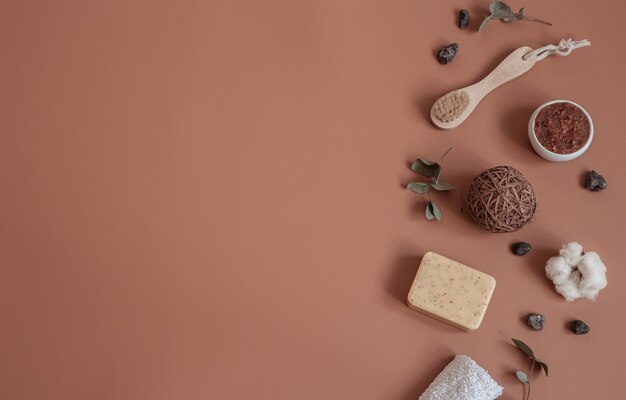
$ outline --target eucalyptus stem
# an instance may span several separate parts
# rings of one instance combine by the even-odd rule
[[[534,371],[535,360],[533,357],[532,361],[529,375],[528,376],[528,391],[526,399],[529,400],[531,391],[531,383],[533,371]]]
[[[440,158],[437,162],[421,159],[416,159],[411,165],[410,169],[428,180],[424,181],[412,182],[407,185],[407,189],[412,191],[420,195],[428,194],[428,203],[424,212],[426,219],[430,221],[435,219],[438,221],[442,221],[442,212],[438,205],[433,201],[430,194],[431,190],[442,191],[449,191],[454,189],[454,186],[439,179],[441,174],[441,166],[439,163],[450,151],[452,148],[451,146]]]
[[[552,23],[541,20],[537,18],[524,16],[523,19],[528,21],[541,23],[547,25],[552,26]]]
[[[498,19],[506,23],[517,21],[524,20],[541,23],[547,25],[553,25],[549,22],[547,22],[534,17],[526,16],[524,14],[524,8],[522,7],[518,12],[514,12],[509,5],[501,1],[492,1],[489,6],[490,15],[485,18],[479,28],[479,31],[483,30],[487,24],[489,20],[494,19]]]
[[[452,147],[450,147],[444,153],[437,162],[438,164],[452,149]],[[435,183],[437,183],[439,182],[439,178],[441,174],[441,168],[435,179]]]
[[[548,365],[542,361],[537,359],[532,349],[526,344],[518,339],[512,339],[512,340],[516,347],[529,358],[531,359],[532,363],[531,362],[530,370],[528,374],[522,371],[516,371],[515,374],[520,381],[524,384],[524,389],[522,397],[525,400],[529,400],[531,392],[531,384],[532,376],[534,372],[534,368],[536,364],[540,365],[540,372],[542,369],[545,373],[546,377],[548,376]],[[528,386],[528,390],[526,392],[526,386]]]
[[[450,147],[440,158],[437,163],[439,163],[452,149],[452,147]]]

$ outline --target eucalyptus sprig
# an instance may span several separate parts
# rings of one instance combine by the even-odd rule
[[[520,21],[523,20],[541,23],[548,25],[552,25],[551,23],[532,17],[524,15],[524,7],[520,8],[519,12],[516,13],[512,11],[511,7],[505,3],[501,1],[493,1],[489,6],[489,10],[491,14],[484,19],[479,28],[479,31],[482,31],[486,26],[489,21],[493,19],[499,19],[504,22],[509,23],[518,20]]]
[[[520,340],[516,339],[511,339],[517,348],[521,351],[532,361],[531,364],[530,371],[528,375],[522,371],[516,371],[515,373],[517,377],[520,381],[526,385],[528,385],[528,389],[526,398],[527,400],[530,398],[531,386],[531,379],[535,366],[535,365],[539,365],[544,372],[547,378],[548,374],[548,365],[536,358],[532,349],[526,344]]]
[[[455,188],[454,186],[444,181],[440,180],[441,170],[441,166],[439,163],[448,153],[453,148],[449,148],[440,158],[437,162],[420,159],[416,159],[411,166],[411,170],[429,179],[425,182],[410,182],[406,188],[418,194],[428,194],[428,202],[425,211],[426,220],[434,220],[441,221],[442,217],[442,212],[436,203],[431,199],[430,188],[440,191],[449,191]]]

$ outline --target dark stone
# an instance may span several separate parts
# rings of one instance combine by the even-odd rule
[[[457,53],[459,46],[457,43],[453,43],[441,49],[437,54],[438,61],[442,64],[447,64],[451,62]]]
[[[593,169],[588,175],[585,180],[585,188],[591,191],[597,192],[606,189],[608,185],[606,181],[603,176],[599,174]]]
[[[459,16],[458,25],[460,29],[464,29],[469,25],[470,19],[469,11],[464,9],[463,9],[459,12]]]
[[[523,256],[527,254],[532,248],[532,247],[529,243],[523,242],[512,243],[511,249],[515,255],[519,256]]]
[[[575,320],[571,322],[570,323],[570,329],[577,335],[582,335],[586,334],[590,331],[590,327],[587,324],[580,320]]]
[[[544,326],[545,318],[543,315],[534,313],[530,313],[528,316],[527,321],[528,326],[537,331],[538,331],[542,330]]]

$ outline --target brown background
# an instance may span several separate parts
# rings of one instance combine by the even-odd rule
[[[508,25],[493,21],[483,33],[475,33],[489,1],[194,1],[190,0],[4,1],[0,4],[0,399],[416,399],[454,354],[470,354],[505,387],[505,399],[522,399],[522,386],[511,373],[529,364],[508,341],[511,336],[527,341],[552,368],[549,378],[536,374],[532,399],[614,399],[624,397],[624,273],[623,262],[626,180],[624,173],[625,3],[620,1],[527,1],[511,5],[555,24],[551,27],[524,21]],[[407,309],[403,302],[422,255],[431,249],[495,275],[499,284],[481,330],[467,334]],[[516,234],[484,233],[460,213],[462,189],[483,169],[504,164],[518,167],[533,184],[540,204],[534,223]],[[480,79],[513,49],[523,45],[537,47],[569,37],[591,39],[592,47],[542,61],[526,75],[490,95],[460,129],[442,134],[429,124],[426,113],[440,94]],[[565,164],[550,163],[533,154],[526,137],[526,123],[535,106],[554,98],[574,99],[588,109],[596,125],[595,141],[585,156]],[[597,250],[609,268],[609,285],[597,301],[564,302],[541,271],[546,260],[567,241],[580,241],[587,250]],[[444,161],[443,178],[459,187],[452,193],[435,193],[445,215],[442,223],[426,222],[423,216],[424,200],[402,188],[416,177],[407,166],[415,157],[437,159],[450,146],[455,147]],[[593,167],[610,182],[607,191],[593,194],[582,189],[582,176]],[[439,66],[433,53],[451,42],[460,42],[460,53],[451,65]],[[538,334],[524,325],[521,318],[531,310],[547,315],[547,327]],[[574,336],[565,327],[571,318],[582,318],[593,327],[589,336]],[[512,256],[507,247],[517,239],[532,242],[535,250],[523,259]],[[469,7],[473,20],[469,31],[455,28],[457,11]]]

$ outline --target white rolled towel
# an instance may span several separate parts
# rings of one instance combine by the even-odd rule
[[[493,400],[502,395],[503,389],[485,370],[469,357],[464,355],[457,355],[444,369],[429,386],[425,392],[419,398],[419,400]]]

